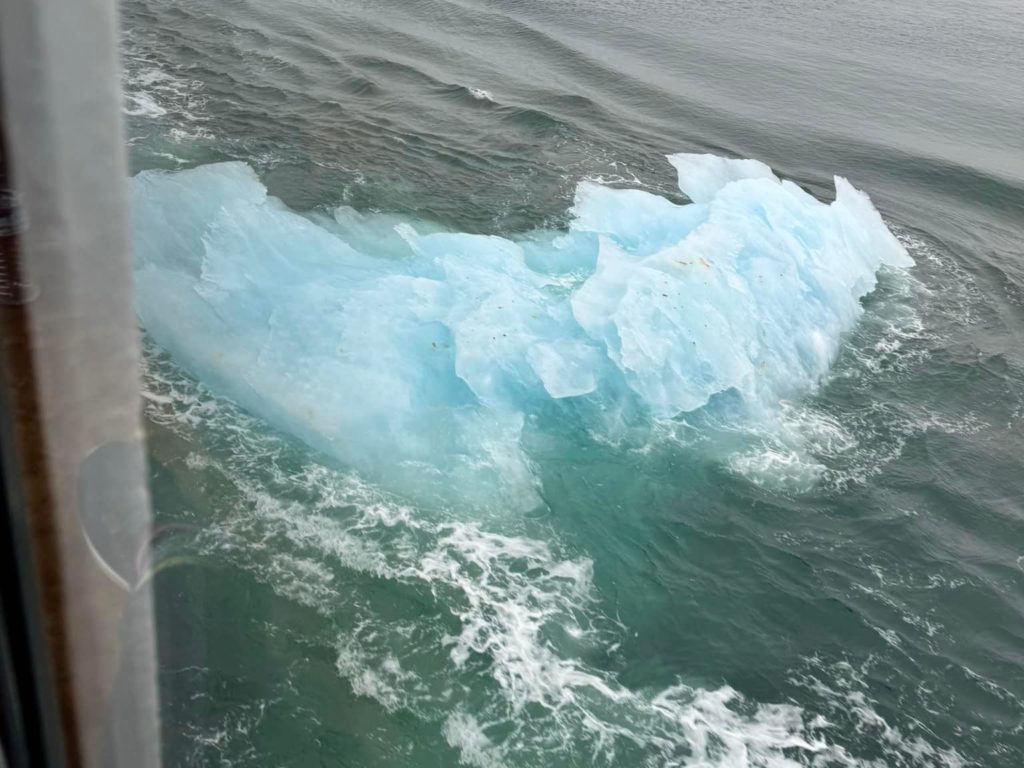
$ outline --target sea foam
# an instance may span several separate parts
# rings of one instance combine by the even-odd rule
[[[332,643],[336,669],[355,695],[373,700],[387,713],[402,713],[396,735],[405,735],[412,717],[430,750],[430,729],[436,729],[464,764],[482,768],[571,765],[712,768],[876,768],[883,766],[963,768],[968,762],[930,734],[902,724],[870,697],[869,660],[860,668],[809,657],[790,673],[792,684],[807,692],[803,703],[758,701],[721,680],[710,687],[678,677],[656,688],[628,682],[607,662],[637,632],[606,611],[610,604],[595,585],[595,572],[603,568],[531,516],[498,516],[486,522],[446,510],[424,510],[373,487],[355,473],[329,468],[307,452],[291,450],[286,437],[186,376],[166,355],[150,350],[145,377],[148,418],[180,437],[190,450],[184,482],[218,490],[214,518],[196,534],[195,548],[206,558],[247,571],[281,597],[315,611],[330,623],[310,641]],[[188,735],[218,745],[261,726],[243,704],[228,710],[224,722],[204,712]],[[285,610],[267,624],[268,632],[286,636],[296,628],[274,623],[295,615]]]
[[[883,266],[904,267],[913,263],[865,195],[837,176],[835,201],[826,205],[757,161],[683,154],[669,157],[690,204],[681,205],[642,190],[579,184],[568,229],[502,237],[445,231],[435,225],[339,207],[332,216],[296,213],[268,194],[253,170],[241,162],[209,165],[175,173],[144,171],[131,180],[138,312],[145,330],[187,370],[271,423],[399,491],[525,510],[539,502],[533,468],[521,444],[524,426],[537,412],[556,407],[591,431],[614,430],[616,415],[626,412],[655,423],[712,406],[723,396],[753,419],[776,410],[782,400],[811,391],[827,372]]]

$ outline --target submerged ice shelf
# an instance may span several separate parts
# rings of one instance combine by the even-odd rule
[[[771,412],[782,399],[807,392],[826,374],[843,338],[862,312],[860,299],[874,289],[878,268],[913,264],[865,195],[837,176],[835,202],[824,204],[759,162],[680,153],[669,158],[679,173],[679,188],[694,202],[682,206],[646,191],[580,184],[567,231],[536,231],[512,238],[449,232],[430,224],[339,208],[332,215],[295,213],[270,196],[249,166],[228,162],[174,173],[142,172],[131,181],[138,311],[146,332],[193,375],[283,430],[401,491],[462,498],[473,503],[529,508],[538,502],[533,470],[520,442],[526,418],[544,409],[562,407],[567,418],[591,421],[587,428],[615,432],[624,417],[663,420],[706,407],[716,396],[731,393],[752,418]]]

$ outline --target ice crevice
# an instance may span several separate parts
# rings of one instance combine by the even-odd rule
[[[777,408],[780,401],[812,391],[827,372],[882,267],[907,267],[913,263],[865,195],[837,176],[835,201],[826,205],[756,160],[734,160],[708,155],[671,155],[687,205],[645,191],[580,183],[566,231],[541,230],[505,237],[450,232],[432,223],[340,207],[329,214],[294,212],[268,193],[250,166],[233,161],[176,172],[144,171],[131,180],[138,314],[147,333],[190,373],[275,426],[401,492],[458,497],[471,503],[525,509],[538,503],[535,472],[520,440],[527,419],[542,410],[562,408],[566,418],[590,420],[587,430],[613,431],[624,413],[654,422],[712,406],[717,396],[728,394],[751,419]]]

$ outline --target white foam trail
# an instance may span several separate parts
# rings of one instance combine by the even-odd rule
[[[185,138],[192,139],[207,138],[211,135],[205,124],[210,121],[206,111],[205,85],[200,81],[175,72],[157,62],[145,48],[136,43],[127,32],[123,39],[122,52],[125,63],[122,79],[125,115],[135,118],[163,121],[167,126],[166,138],[178,142]]]
[[[283,596],[314,608],[337,627],[337,669],[357,694],[375,700],[388,712],[405,711],[434,724],[466,764],[483,767],[560,764],[670,766],[701,768],[794,768],[804,766],[878,768],[833,743],[836,732],[827,719],[789,703],[755,703],[727,685],[711,690],[679,682],[662,690],[631,689],[610,672],[583,660],[594,651],[608,652],[628,630],[602,614],[592,587],[592,562],[521,531],[492,530],[499,525],[417,510],[369,486],[354,475],[331,470],[307,457],[297,461],[295,447],[228,403],[213,398],[159,357],[151,357],[147,380],[149,417],[192,440],[224,442],[205,458],[189,458],[191,473],[214,473],[232,484],[238,497],[219,500],[226,514],[201,538],[206,552],[253,572]],[[956,767],[955,753],[931,748],[925,740],[887,728],[881,750],[900,759],[892,765]],[[411,599],[418,609],[400,616],[364,593],[370,588],[379,595],[382,580],[395,600]],[[869,700],[858,701],[860,717],[880,727]]]
[[[489,91],[475,87],[468,87],[467,90],[475,99],[483,101],[493,102],[495,100]]]
[[[158,117],[166,114],[167,110],[162,107],[156,100],[153,95],[144,91],[139,91],[135,92],[130,92],[125,94],[127,103],[124,111],[129,115],[136,116]]]

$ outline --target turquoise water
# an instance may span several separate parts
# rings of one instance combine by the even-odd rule
[[[400,442],[368,454],[365,433],[322,444],[325,413],[314,406],[305,428],[279,415],[316,371],[275,397],[245,370],[257,400],[194,361],[216,336],[191,315],[167,324],[178,347],[147,340],[145,392],[161,569],[156,577],[166,758],[168,765],[533,766],[1016,766],[1024,762],[1022,418],[1024,414],[1024,154],[1018,129],[1024,119],[1024,16],[1013,2],[887,4],[604,2],[254,2],[126,0],[123,6],[126,105],[133,171],[177,171],[239,160],[288,208],[323,226],[341,205],[370,221],[519,239],[534,231],[565,232],[580,181],[637,189],[684,204],[666,154],[690,151],[759,159],[822,200],[832,200],[834,173],[867,192],[915,266],[880,270],[816,384],[769,397],[770,419],[727,400],[652,422],[644,402],[631,402],[622,431],[559,398],[530,402],[516,440],[536,500],[511,504],[498,474],[493,495],[465,494],[469,481],[444,460],[454,438],[426,428],[428,460],[411,466]],[[256,226],[225,242],[206,232],[249,278],[271,235]],[[166,228],[147,229],[161,248],[196,221],[177,205],[166,205]],[[371,380],[362,391],[339,382],[355,418],[388,395]],[[304,239],[289,235],[280,253],[308,260]],[[483,443],[461,438],[467,456],[481,458]],[[313,303],[302,327],[328,317]],[[781,317],[801,319],[799,300]],[[225,355],[245,345],[222,339]]]

